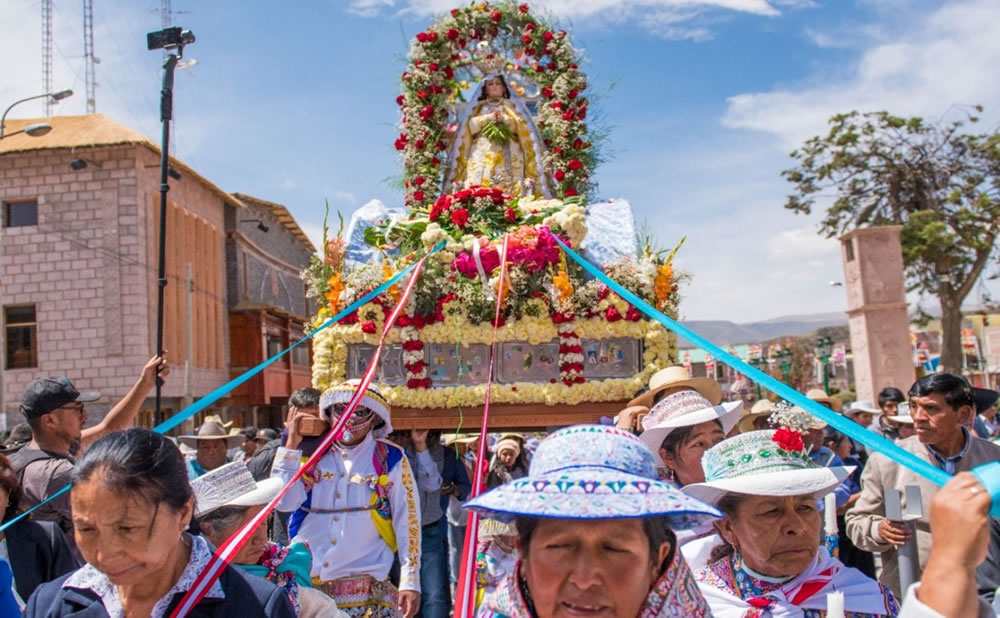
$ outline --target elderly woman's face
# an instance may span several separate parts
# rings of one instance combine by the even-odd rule
[[[640,520],[632,519],[610,520],[561,520],[543,519],[538,522],[527,549],[523,554],[522,571],[540,617],[573,616],[632,618],[638,614],[660,571],[660,566],[670,551],[670,544],[664,544],[657,556],[650,556],[649,542]]]
[[[237,564],[256,564],[267,545],[268,540],[267,527],[263,521],[253,532],[247,542],[232,561]],[[204,535],[214,546],[219,547],[244,525],[259,513],[266,505],[247,507],[240,519],[234,522],[227,528],[216,532],[211,526],[202,524],[201,528]]]
[[[812,560],[818,551],[821,517],[814,498],[810,495],[785,497],[751,496],[744,499],[738,506],[734,515],[726,514],[725,518],[718,524],[725,539],[740,552],[745,563],[753,570],[764,575],[776,577],[794,576],[800,574]]]
[[[142,494],[117,491],[100,480],[100,474],[95,474],[92,479],[74,486],[71,495],[72,515],[76,542],[85,560],[107,576],[114,585],[127,586],[139,583],[166,569],[173,569],[182,549],[181,535],[188,527],[193,509],[193,497],[180,511],[174,511],[164,503],[155,504]]]

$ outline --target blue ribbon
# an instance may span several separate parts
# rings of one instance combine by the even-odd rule
[[[598,268],[581,257],[556,237],[563,250],[589,273],[635,307],[673,332],[696,345],[727,365],[743,374],[782,398],[801,407],[852,439],[888,457],[937,485],[943,485],[951,478],[949,474],[873,432],[834,412],[724,350],[659,311],[640,298],[611,279]]]
[[[153,431],[163,433],[175,428],[191,417],[213,404],[233,390],[243,384],[296,347],[312,338],[320,332],[352,313],[360,307],[382,294],[415,268],[416,262],[397,273],[391,278],[326,321],[312,332],[280,352],[251,369],[214,390],[155,427]],[[69,490],[72,485],[68,484],[27,511],[0,526],[0,533]],[[429,252],[428,256],[442,249],[446,245],[443,240]]]

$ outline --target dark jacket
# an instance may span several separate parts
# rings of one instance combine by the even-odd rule
[[[38,586],[75,570],[80,566],[71,551],[62,530],[53,522],[38,522],[23,519],[5,531],[5,535],[17,592],[22,599],[27,600]]]
[[[282,439],[277,439],[267,443],[256,452],[246,463],[247,468],[248,468],[255,480],[259,482],[270,478],[273,462],[277,449],[282,446]]]
[[[225,594],[225,599],[204,599],[187,615],[193,618],[228,618],[234,616],[246,618],[264,616],[271,618],[294,618],[295,614],[285,593],[266,580],[243,572],[232,565],[224,570],[219,579]],[[107,618],[107,613],[98,596],[91,591],[61,587],[69,575],[65,575],[57,580],[41,585],[27,603],[23,616],[27,618],[51,618],[72,616],[76,618]],[[184,594],[177,594],[167,610],[168,616],[182,600]]]
[[[444,446],[444,466],[441,474],[444,483],[453,483],[457,489],[456,493],[452,495],[460,502],[467,500],[471,489],[471,483],[464,465],[452,447]],[[441,509],[447,512],[450,496],[441,496]]]

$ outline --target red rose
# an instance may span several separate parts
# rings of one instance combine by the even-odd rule
[[[417,340],[412,340],[410,341],[406,341],[402,343],[402,349],[406,351],[418,351],[424,349],[424,342]]]
[[[616,322],[622,319],[622,317],[618,310],[613,306],[609,306],[605,312],[605,319],[609,322]]]
[[[419,139],[415,142],[414,143],[414,147],[419,150],[421,150],[424,148],[425,144],[424,140],[420,139]]]
[[[432,105],[427,105],[420,111],[419,115],[423,120],[427,121],[434,114],[435,110]]]
[[[426,99],[429,95],[428,91],[423,90],[419,90],[421,91],[417,91],[416,96],[421,99]]]
[[[571,112],[567,112],[563,114],[562,115],[562,119],[568,121],[572,121],[575,115]]]
[[[492,322],[495,327],[499,328],[504,326],[505,324],[505,320],[502,316],[497,318]]]
[[[450,14],[454,17],[456,17],[458,15],[459,11],[458,9],[452,9],[450,12]]]
[[[641,320],[642,314],[634,307],[630,307],[627,312],[625,318],[628,321],[637,322]]]
[[[536,72],[540,73],[544,73],[545,69],[541,64],[536,64],[534,68]],[[541,54],[540,54],[538,55],[543,55]]]
[[[394,143],[396,149],[402,151],[400,150],[404,150],[407,142],[407,134],[400,134],[399,138],[396,139]]]
[[[556,101],[551,104],[552,109],[559,111],[563,110],[562,109],[562,105],[560,102]]]
[[[565,177],[565,171],[561,169],[559,169],[554,173],[554,177],[556,180],[561,182]]]
[[[535,30],[535,24],[533,23],[527,23],[524,30],[531,31]]]
[[[376,334],[376,326],[374,321],[369,320],[362,323],[361,328],[364,333],[371,334]]]
[[[429,64],[428,69],[433,72],[438,71],[440,67],[437,63],[433,63]]]
[[[550,99],[554,97],[554,93],[551,88],[547,87],[543,87],[541,92],[545,97]]]
[[[419,60],[415,60],[413,64],[414,64],[414,66],[418,67],[422,66],[423,62]]]
[[[421,32],[416,35],[417,40],[421,43],[424,43],[428,41],[428,36],[425,32]]]
[[[419,202],[423,201],[425,196],[424,192],[418,190],[413,193],[413,199],[418,202]]]
[[[435,145],[435,146],[438,151],[442,151],[446,149],[446,144],[441,141],[437,141]]]
[[[420,186],[427,180],[423,177],[415,177],[412,182],[416,186]]]
[[[771,438],[781,448],[787,451],[796,452],[803,452],[804,446],[801,433],[786,427],[780,427]]]
[[[543,35],[544,40],[547,41],[551,41],[554,37],[554,36],[551,31],[546,31]]]
[[[424,328],[426,326],[426,322],[425,318],[421,315],[417,314],[418,315],[414,315],[411,321],[413,327],[419,330]]]
[[[432,42],[436,42],[438,40],[439,36],[437,32],[432,32],[428,33],[428,40]]]
[[[578,110],[577,115],[580,120],[584,120],[586,117],[587,111],[587,107],[583,107]]]
[[[577,150],[583,150],[584,148],[584,143],[582,139],[578,137],[573,143],[573,148]]]
[[[454,28],[449,28],[445,36],[450,40],[455,41],[460,37],[460,32]]]
[[[405,100],[405,96],[401,94],[402,95],[397,96],[396,100],[397,104],[401,106],[404,104]]]
[[[521,4],[518,6],[518,10],[523,13],[525,13],[529,12],[529,5],[527,4]]]
[[[491,20],[494,22],[498,23],[502,20],[503,16],[502,12],[498,10],[494,10],[491,14]]]
[[[558,146],[557,146],[553,148],[553,152],[558,155],[561,155],[563,151],[562,147]]]
[[[509,222],[516,222],[517,218],[517,215],[513,208],[506,208],[504,213],[505,219]]]
[[[464,49],[466,47],[467,43],[466,39],[462,38],[464,39],[459,39],[458,43],[460,47]]]
[[[522,37],[522,44],[527,45],[531,43],[531,36],[528,34],[524,34]]]
[[[575,99],[578,95],[580,90],[576,89],[571,89],[568,95],[570,99]]]
[[[443,87],[439,85],[436,84],[432,86],[432,92],[436,94],[439,94],[443,92]]]
[[[460,228],[464,228],[468,223],[468,211],[462,207],[451,212],[450,218],[452,222]]]
[[[410,325],[410,318],[405,315],[401,315],[397,318],[396,325],[401,328],[405,327]]]
[[[575,171],[581,169],[583,163],[578,159],[574,158],[569,161],[568,166],[570,169]]]
[[[572,187],[570,187],[566,189],[565,194],[566,197],[570,197],[577,196],[578,194],[577,190]]]
[[[445,73],[446,78],[450,80],[454,78],[454,71],[451,66],[447,66],[443,69],[444,75]]]

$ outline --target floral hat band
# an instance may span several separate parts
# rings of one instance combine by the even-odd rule
[[[709,400],[696,390],[683,390],[667,396],[657,403],[643,419],[642,422],[644,429],[649,429],[658,425],[667,419],[697,412],[714,406]]]
[[[768,496],[785,496],[808,495],[819,498],[832,491],[853,472],[854,467],[822,467],[813,462],[805,450],[800,432],[784,427],[777,430],[750,431],[724,440],[704,453],[702,461],[706,482],[684,486],[684,493],[713,504],[728,493]]]

